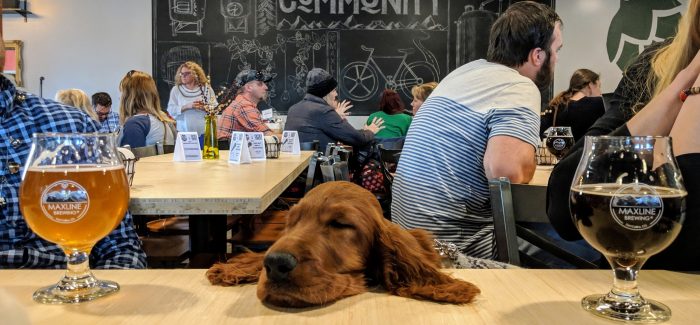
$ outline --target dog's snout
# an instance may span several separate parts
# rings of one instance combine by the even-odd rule
[[[269,252],[265,257],[264,261],[264,265],[268,278],[273,281],[286,281],[288,278],[290,273],[297,265],[297,260],[292,254],[285,252]]]

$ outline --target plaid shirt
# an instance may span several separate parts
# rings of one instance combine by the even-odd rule
[[[98,131],[100,133],[111,133],[116,132],[120,129],[119,117],[118,113],[114,112],[115,111],[110,111],[105,121],[101,122],[101,126]]]
[[[17,91],[8,79],[0,75],[0,268],[66,268],[67,259],[62,249],[56,245],[40,238],[28,228],[19,208],[19,189],[22,171],[30,149],[32,133],[55,132],[73,133],[84,132],[95,132],[98,126],[88,115],[76,109],[30,94]],[[127,213],[120,225],[111,233],[95,245],[90,255],[91,268],[146,268],[146,257],[141,247],[141,243],[135,232],[131,215]]]
[[[262,132],[266,135],[272,135],[272,130],[263,122],[260,111],[257,109],[257,105],[247,99],[243,95],[238,95],[235,99],[224,111],[217,132],[217,139],[230,139],[232,131],[243,132]]]

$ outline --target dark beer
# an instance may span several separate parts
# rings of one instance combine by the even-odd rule
[[[669,246],[679,232],[685,216],[685,198],[687,194],[684,190],[640,184],[588,184],[571,187],[570,196],[570,207],[573,219],[579,231],[586,241],[603,254],[616,260],[627,259],[634,263],[640,258],[644,260]]]
[[[550,153],[557,157],[557,159],[561,159],[570,149],[574,143],[574,138],[571,136],[548,136],[546,139],[546,146]]]

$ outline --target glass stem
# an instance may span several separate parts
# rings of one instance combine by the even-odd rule
[[[639,293],[637,282],[638,273],[642,266],[646,260],[645,258],[624,258],[614,257],[608,259],[613,268],[614,276],[614,281],[612,290],[603,298],[606,303],[610,305],[613,311],[625,313],[636,313],[647,303]]]
[[[95,286],[97,280],[94,277],[89,267],[89,254],[84,251],[75,250],[73,251],[67,252],[68,263],[65,275],[58,285],[64,290],[72,291],[90,288]]]
[[[637,284],[637,277],[639,269],[638,267],[627,267],[615,265],[613,269],[614,275],[614,281],[612,291],[615,295],[629,297],[639,296],[639,292]]]

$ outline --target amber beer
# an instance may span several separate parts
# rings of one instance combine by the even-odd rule
[[[683,190],[640,184],[588,184],[573,186],[570,193],[570,206],[573,219],[579,231],[588,243],[607,256],[617,259],[633,259],[629,262],[642,261],[668,247],[681,229],[681,225],[685,216],[685,197],[687,193]]]
[[[20,189],[20,206],[25,219],[31,229],[42,238],[59,245],[66,250],[79,249],[89,251],[94,244],[115,229],[122,219],[127,209],[129,198],[128,184],[123,165],[104,167],[81,165],[77,167],[66,168],[49,166],[28,168]]]

